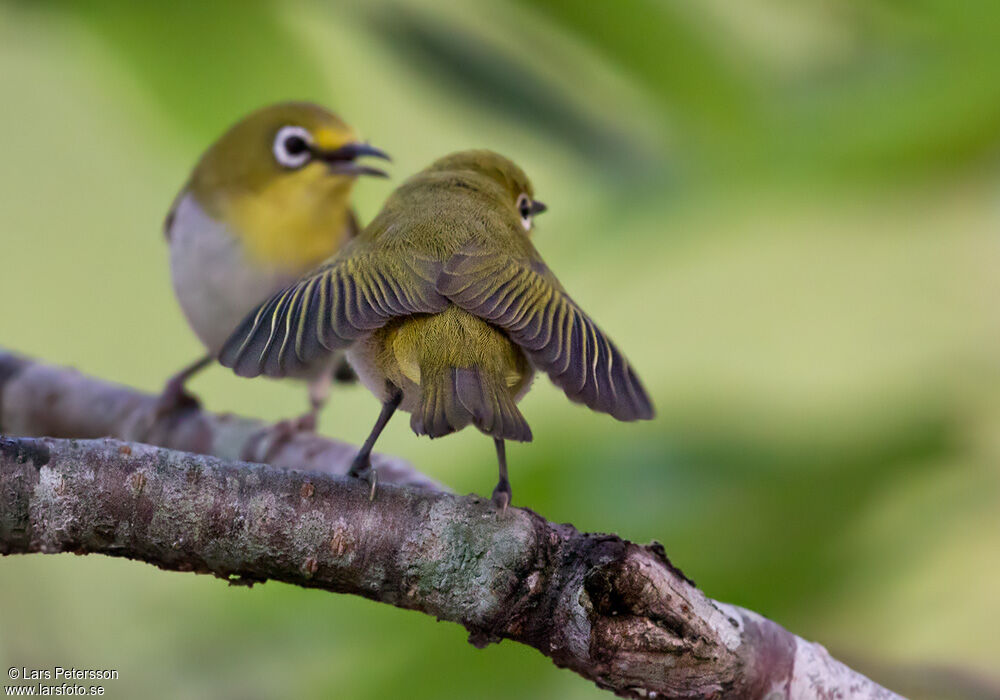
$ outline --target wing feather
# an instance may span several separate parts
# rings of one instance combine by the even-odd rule
[[[441,266],[435,261],[414,256],[387,256],[381,251],[341,255],[306,277],[275,295],[249,314],[227,341],[220,353],[219,361],[242,376],[284,376],[303,370],[322,355],[347,346],[398,316],[420,313],[436,313],[445,310],[449,302],[435,290],[434,281]]]
[[[483,249],[481,244],[473,243],[453,255],[445,264],[437,280],[436,290],[454,304],[504,330],[526,353],[535,365],[544,370],[569,398],[625,421],[651,418],[654,412],[650,399],[627,359],[601,330],[574,302],[544,265],[530,260],[520,260],[503,253]]]

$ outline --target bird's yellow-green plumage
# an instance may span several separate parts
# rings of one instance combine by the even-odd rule
[[[411,384],[418,386],[429,377],[441,374],[451,368],[481,368],[496,378],[498,383],[515,393],[524,389],[532,371],[523,355],[502,332],[470,314],[452,306],[439,314],[428,314],[396,319],[374,332],[372,345],[376,348],[375,363],[392,383],[401,387]]]
[[[281,376],[336,348],[349,348],[348,357],[366,384],[384,401],[392,391],[402,390],[401,407],[413,414],[411,424],[415,432],[439,436],[471,424],[499,439],[530,440],[531,432],[515,404],[529,384],[534,367],[544,370],[568,397],[622,420],[650,418],[654,409],[628,361],[566,293],[533,246],[529,235],[535,194],[525,173],[508,159],[488,151],[466,151],[442,158],[398,188],[372,223],[341,252],[291,288],[271,299],[248,317],[224,347],[220,360],[240,374]]]
[[[522,441],[531,439],[531,432],[515,405],[531,383],[533,371],[524,353],[499,330],[453,305],[438,314],[424,314],[397,319],[375,331],[354,362],[363,364],[367,360],[373,363],[377,383],[387,382],[403,391],[404,408],[413,414],[411,423],[416,433],[435,437],[447,434],[472,423],[485,432],[502,438]]]
[[[332,151],[357,140],[356,131],[330,111],[312,103],[290,102],[270,106],[252,113],[232,127],[205,152],[192,174],[187,188],[210,217],[228,223],[234,235],[238,236],[251,259],[260,264],[296,272],[318,265],[340,247],[348,230],[349,202],[355,176],[331,174],[323,161],[313,161],[298,169],[288,170],[276,161],[272,152],[272,141],[280,128],[286,125],[295,125],[308,131],[319,150]]]
[[[359,175],[386,175],[382,171],[355,161],[362,156],[389,158],[383,151],[358,141],[355,131],[331,111],[312,103],[286,102],[263,107],[239,120],[205,151],[175,200],[163,229],[170,248],[171,274],[175,293],[191,327],[205,346],[207,355],[171,377],[158,404],[165,412],[186,404],[185,382],[215,357],[230,334],[247,313],[339,251],[358,229],[348,198]],[[294,376],[310,380],[310,412],[295,424],[303,427],[313,423],[328,393],[332,368],[336,366],[339,378],[348,377],[343,357],[328,356],[298,370]]]

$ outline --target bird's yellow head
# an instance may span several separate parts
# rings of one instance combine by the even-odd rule
[[[355,179],[360,175],[387,176],[383,171],[356,162],[365,155],[388,159],[386,153],[359,141],[355,130],[325,108],[306,102],[288,102],[267,106],[250,114],[230,128],[203,155],[192,174],[187,187],[205,211],[215,219],[226,222],[243,243],[249,255],[261,263],[297,271],[324,260],[342,245],[349,214],[349,200]]]
[[[532,231],[534,216],[547,210],[546,204],[534,199],[534,190],[530,180],[522,169],[508,158],[489,150],[468,150],[450,154],[439,159],[426,169],[423,173],[465,173],[474,175],[477,181],[484,184],[492,190],[499,204],[519,219],[526,232]]]

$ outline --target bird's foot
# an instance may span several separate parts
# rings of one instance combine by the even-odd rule
[[[271,429],[272,435],[272,443],[275,445],[282,444],[290,440],[300,433],[315,433],[317,425],[317,412],[311,411],[296,418],[283,420],[275,424]]]
[[[359,453],[352,463],[351,467],[348,472],[348,476],[360,479],[370,484],[369,500],[373,501],[375,497],[377,485],[377,471],[371,464],[370,455]]]
[[[298,432],[304,432],[311,433],[316,432],[318,421],[318,411],[311,410],[297,418],[289,421],[291,428]]]
[[[512,491],[509,481],[500,481],[494,489],[492,496],[492,501],[502,516],[511,502]]]
[[[187,410],[198,410],[201,406],[201,402],[197,397],[186,390],[183,379],[175,378],[169,380],[157,400],[154,411],[155,418],[161,418],[170,414]]]

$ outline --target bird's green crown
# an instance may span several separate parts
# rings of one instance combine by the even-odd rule
[[[422,193],[423,198],[439,196],[435,194],[441,187],[454,193],[468,190],[477,192],[513,215],[528,233],[532,230],[534,216],[545,211],[547,206],[534,198],[534,189],[530,180],[523,170],[508,158],[490,150],[467,150],[450,154],[439,159],[407,181],[399,191],[406,193]]]
[[[450,154],[435,161],[423,172],[468,172],[487,177],[500,186],[516,199],[522,193],[533,198],[534,191],[531,181],[522,169],[508,158],[491,150],[480,149],[462,151]]]
[[[204,152],[192,174],[191,185],[197,191],[259,190],[281,175],[291,173],[297,169],[290,166],[291,161],[283,162],[283,153],[277,152],[284,145],[276,141],[280,130],[291,127],[303,132],[300,138],[308,139],[319,148],[332,150],[354,141],[357,137],[356,132],[337,115],[318,105],[306,102],[285,102],[264,107],[251,113],[232,126]]]

